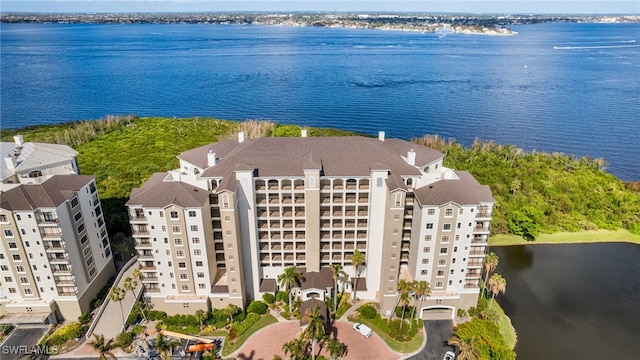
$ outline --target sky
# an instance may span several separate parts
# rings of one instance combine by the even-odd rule
[[[376,0],[372,1],[368,0],[245,0],[0,0],[0,11],[5,12],[165,12],[230,11],[323,11],[400,12],[447,12],[470,13],[573,14],[640,14],[640,0],[558,0],[554,1],[538,0],[450,0],[446,1],[424,0]]]

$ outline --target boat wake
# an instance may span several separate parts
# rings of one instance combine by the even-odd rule
[[[626,44],[624,45],[599,45],[577,46],[553,46],[554,49],[559,50],[565,50],[588,49],[598,49],[615,48],[638,47],[639,45],[628,45],[633,44],[637,41],[633,39],[631,40],[616,41],[612,43],[619,44]]]

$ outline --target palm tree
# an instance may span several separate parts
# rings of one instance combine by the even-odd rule
[[[277,280],[281,287],[282,287],[289,292],[289,310],[290,314],[293,311],[292,306],[292,290],[293,286],[297,284],[302,278],[302,273],[298,272],[295,266],[284,268],[284,272],[278,276]]]
[[[296,338],[291,341],[283,344],[282,349],[285,355],[289,355],[291,360],[301,360],[306,358],[306,354],[307,344],[302,338]]]
[[[354,289],[354,302],[357,298],[356,294],[360,273],[360,271],[361,267],[365,265],[365,255],[357,249],[356,249],[353,254],[351,258],[351,262],[354,267],[354,270],[356,274],[355,285],[353,291]]]
[[[122,287],[123,292],[129,291],[130,290],[135,300],[136,297],[135,290],[136,289],[138,285],[138,281],[134,280],[130,277],[126,277],[123,283],[123,289]],[[140,311],[145,321],[147,321],[146,317],[143,310],[142,311],[142,306],[140,306]]]
[[[196,321],[198,321],[200,325],[200,330],[201,332],[204,328],[203,324],[204,320],[206,320],[208,316],[207,312],[201,309],[199,309],[194,314]]]
[[[419,299],[419,304],[418,309],[420,309],[422,305],[422,303],[425,297],[428,297],[431,293],[430,287],[428,282],[423,280],[418,282],[414,280],[413,290],[415,298]],[[412,313],[412,317],[411,326],[412,326],[414,317]]]
[[[325,332],[325,323],[321,316],[320,311],[320,306],[317,304],[313,310],[307,309],[304,319],[308,321],[308,325],[304,331],[304,333],[307,337],[311,339],[312,343],[312,359],[315,360],[315,347],[316,339],[320,339],[324,336]]]
[[[484,287],[481,295],[483,295],[485,290],[486,289],[488,285],[487,281],[490,273],[491,272],[495,271],[499,263],[499,258],[494,252],[490,252],[490,253],[486,255],[483,261],[483,264],[485,272],[485,276]]]
[[[111,301],[119,303],[121,308],[122,323],[123,323],[122,329],[124,330],[125,326],[126,319],[124,317],[124,313],[122,303],[122,299],[123,301],[126,295],[126,294],[125,290],[120,288],[116,286],[117,287],[112,287],[109,293],[109,297]]]
[[[141,268],[135,268],[132,273],[131,279],[133,280],[129,282],[132,284],[131,290],[130,288],[135,299],[135,292],[134,292],[137,285],[142,279],[142,273],[140,269]],[[144,320],[147,321],[146,314],[145,316],[144,302],[141,302],[140,311],[142,315]],[[125,278],[125,282],[122,287],[126,290],[130,290],[127,288],[127,278]]]
[[[411,284],[404,279],[400,279],[397,286],[397,290],[400,292],[400,303],[402,307],[402,316],[400,325],[400,329],[402,329],[402,326],[404,322],[404,315],[406,307],[409,303],[410,295],[409,297],[409,292],[411,289]]]
[[[95,333],[91,335],[96,339],[88,343],[92,346],[92,348],[98,352],[100,360],[105,360],[108,358],[113,359],[117,358],[110,352],[116,347],[112,339],[105,341],[104,335],[100,334],[95,334]]]
[[[174,340],[168,340],[170,341],[165,340],[163,335],[159,332],[156,337],[156,343],[155,348],[161,355],[162,359],[170,359],[170,352],[174,347],[182,344],[182,342]]]
[[[476,337],[466,338],[462,338],[457,335],[453,335],[447,340],[448,345],[455,346],[458,350],[458,360],[480,360],[480,353],[477,347],[477,341]]]
[[[327,345],[327,350],[330,355],[332,360],[336,360],[340,356],[344,355],[346,349],[346,345],[336,339],[329,339]]]
[[[233,323],[234,320],[233,319],[234,314],[239,313],[237,312],[241,309],[239,307],[233,304],[228,304],[227,307],[226,307],[223,309],[230,319],[230,323]]]
[[[492,307],[492,304],[495,297],[499,292],[505,293],[506,289],[506,279],[501,276],[500,274],[496,273],[494,274],[493,274],[489,280],[489,286],[492,293],[492,297],[489,309],[490,308]]]
[[[338,283],[337,285],[338,278],[346,279],[348,277],[347,273],[343,270],[343,266],[339,264],[333,264],[332,263],[331,268],[333,272],[333,278],[335,290],[334,293],[334,313],[337,313],[338,297]]]

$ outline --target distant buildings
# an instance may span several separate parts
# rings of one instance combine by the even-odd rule
[[[147,298],[158,309],[173,313],[193,313],[196,309],[219,308],[231,303],[240,306],[278,288],[276,277],[287,267],[295,266],[306,273],[299,292],[304,299],[321,299],[332,291],[332,281],[327,282],[327,266],[342,264],[350,277],[344,284],[345,291],[352,291],[356,283],[358,298],[379,301],[383,311],[388,313],[396,306],[398,298],[397,285],[399,279],[428,281],[433,293],[423,304],[424,309],[446,310],[445,317],[452,317],[456,309],[476,306],[494,199],[488,187],[480,185],[469,173],[443,168],[443,153],[398,139],[354,137],[307,137],[304,131],[302,137],[245,139],[241,132],[237,141],[221,141],[179,154],[180,168],[169,172],[155,174],[140,188],[134,189],[127,204]],[[356,248],[366,255],[366,265],[357,271],[350,262]]]
[[[75,320],[82,312],[90,310],[90,303],[115,272],[112,256],[101,207],[93,176],[79,175],[75,151],[68,146],[39,143],[24,143],[22,136],[15,136],[15,143],[0,142],[3,157],[0,166],[0,297],[0,315],[5,315],[3,322],[34,323],[46,321]]]

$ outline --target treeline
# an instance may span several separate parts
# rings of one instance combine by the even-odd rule
[[[445,152],[445,165],[451,168],[470,171],[481,183],[489,185],[497,202],[492,223],[492,233],[512,233],[532,238],[541,232],[571,231],[624,228],[640,235],[640,184],[626,184],[602,169],[607,165],[602,159],[582,158],[556,153],[525,152],[515,146],[477,141],[468,149],[455,141],[429,135],[412,141]],[[179,166],[176,156],[184,151],[224,139],[236,138],[238,131],[244,131],[247,138],[270,136],[299,136],[301,127],[294,125],[282,125],[267,121],[252,121],[239,122],[205,118],[140,118],[133,116],[109,116],[101,120],[4,130],[0,131],[1,141],[13,141],[10,136],[21,133],[27,141],[67,144],[79,152],[78,160],[82,174],[95,174],[110,233],[129,233],[128,219],[124,205],[132,188],[142,185],[152,173],[170,170]],[[356,134],[342,130],[309,128],[309,136],[351,136]]]
[[[437,136],[427,136],[413,141],[435,148],[446,154],[445,166],[470,172],[483,184],[489,185],[497,202],[492,223],[492,233],[510,233],[534,238],[540,232],[551,233],[561,231],[571,231],[624,228],[636,234],[640,234],[640,193],[634,190],[639,186],[625,183],[603,170],[606,166],[605,160],[586,157],[579,158],[559,153],[527,152],[510,145],[501,145],[491,141],[482,142],[477,139],[468,149],[451,139],[447,140]]]

